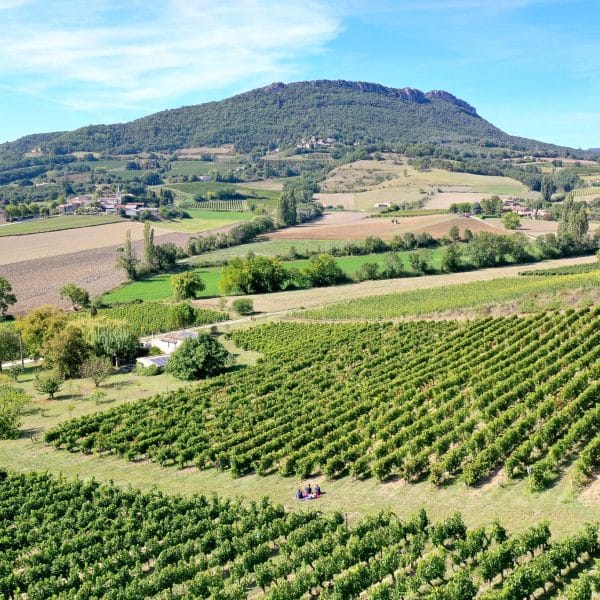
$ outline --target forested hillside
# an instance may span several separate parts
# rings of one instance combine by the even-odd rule
[[[125,124],[93,125],[59,135],[49,135],[41,139],[50,152],[96,151],[114,153],[133,153],[143,151],[171,150],[193,146],[233,143],[243,151],[256,147],[294,147],[303,137],[331,138],[345,144],[367,143],[390,144],[429,142],[483,146],[501,146],[526,151],[559,151],[558,147],[506,134],[479,116],[472,106],[444,91],[422,92],[411,88],[397,89],[370,83],[322,80],[289,84],[277,83],[220,101],[163,111]],[[10,144],[0,145],[0,151],[22,150],[24,138]]]

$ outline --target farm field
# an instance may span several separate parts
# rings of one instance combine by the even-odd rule
[[[66,215],[42,219],[37,219],[24,222],[11,223],[0,225],[0,237],[24,235],[47,232],[80,228],[116,223],[124,221],[118,215]]]
[[[574,461],[572,482],[583,487],[592,481],[600,450],[598,432],[600,409],[596,401],[599,385],[595,378],[600,366],[600,308],[521,318],[482,319],[460,323],[427,321],[370,325],[336,325],[285,323],[265,325],[235,332],[232,338],[238,346],[265,354],[263,360],[251,369],[222,376],[202,384],[187,393],[173,393],[62,424],[45,435],[52,445],[75,452],[109,452],[132,461],[150,460],[169,467],[228,470],[234,478],[253,473],[306,479],[320,474],[332,479],[349,474],[357,479],[400,480],[410,483],[427,479],[438,485],[461,481],[474,487],[497,475],[500,467],[509,481],[527,478],[531,490],[545,490],[563,476],[565,466]]]
[[[246,506],[217,496],[165,497],[155,492],[145,494],[96,483],[69,482],[35,474],[26,476],[12,475],[0,482],[0,523],[10,527],[23,542],[7,540],[0,564],[9,575],[3,588],[10,596],[49,597],[56,595],[103,595],[107,589],[118,589],[130,597],[161,597],[168,594],[194,598],[223,597],[301,598],[309,592],[325,597],[356,598],[362,593],[371,598],[414,597],[458,598],[468,589],[472,597],[479,591],[491,600],[528,594],[543,586],[571,594],[597,580],[598,532],[594,526],[580,526],[562,541],[551,540],[552,531],[547,523],[531,524],[522,532],[510,536],[498,521],[468,529],[459,513],[443,521],[432,522],[424,509],[403,520],[389,511],[348,525],[341,513],[323,515],[313,510],[292,514],[266,500]],[[63,563],[61,579],[52,575],[59,554]],[[28,525],[34,518],[39,525],[32,531]]]
[[[191,218],[160,222],[160,229],[189,233],[196,233],[221,228],[238,223],[242,221],[253,219],[252,213],[236,212],[215,211],[199,209],[185,209]]]
[[[323,252],[333,247],[339,246],[339,241],[331,240],[271,240],[265,237],[255,242],[221,249],[188,258],[183,262],[193,265],[200,263],[215,262],[219,262],[225,259],[229,259],[237,256],[244,257],[250,252],[258,255],[277,256],[287,256],[292,249],[298,252]]]
[[[558,230],[558,222],[556,221],[537,220],[526,218],[522,218],[520,228],[516,230],[530,237],[538,237],[550,233],[556,234]],[[497,218],[485,219],[485,222],[493,226],[504,229],[501,219]],[[589,222],[589,232],[592,234],[596,232],[600,226],[600,223],[596,222]]]
[[[170,282],[171,274],[161,274],[142,280],[129,283],[103,296],[103,301],[107,303],[126,302],[137,299],[150,300],[164,300],[172,297],[173,292]],[[383,265],[386,259],[387,253],[358,256],[352,256],[336,257],[336,262],[347,276],[351,277],[358,268],[366,263],[375,263]],[[222,271],[222,267],[201,267],[195,270],[203,280],[206,287],[198,294],[198,298],[208,298],[221,295],[219,285]],[[308,258],[284,262],[284,267],[302,269],[309,264]],[[439,247],[431,251],[432,264],[433,268],[440,268],[442,251]],[[406,270],[410,269],[408,259],[410,252],[399,253],[403,260]]]
[[[593,256],[551,260],[525,266],[507,266],[460,273],[371,281],[328,287],[245,296],[252,299],[256,311],[267,313],[276,313],[308,308],[326,307],[322,310],[331,314],[333,319],[338,317],[337,309],[341,300],[366,299],[373,297],[373,302],[377,304],[381,296],[424,290],[433,290],[425,295],[438,293],[441,297],[447,293],[447,286],[472,283],[474,290],[479,283],[505,278],[510,288],[519,274],[524,271],[544,270],[563,266],[596,263],[597,259]],[[594,294],[597,287],[588,285],[585,280],[575,280],[556,287],[557,298],[546,292],[539,294],[549,296],[548,303],[558,302],[559,305],[576,306],[581,299]],[[461,305],[459,309],[462,313],[469,307],[474,307],[478,310],[487,310],[486,306],[498,304],[492,299],[487,305],[474,302],[472,295],[467,295],[466,306]],[[200,306],[216,309],[219,303],[215,298],[195,302]],[[527,298],[529,291],[522,290],[518,293],[510,293],[511,300],[522,300]],[[355,313],[350,318],[371,318],[368,316]],[[383,318],[393,318],[393,315],[383,315]],[[573,293],[573,298],[562,296]],[[442,288],[442,292],[437,292],[435,288]],[[449,310],[446,306],[439,310]],[[583,290],[582,294],[577,290]]]
[[[269,238],[275,240],[292,240],[324,239],[337,240],[360,240],[370,236],[376,236],[388,241],[396,235],[411,232],[415,233],[426,232],[435,237],[441,237],[447,234],[453,225],[458,226],[461,232],[468,228],[474,233],[485,231],[500,233],[499,229],[480,220],[453,215],[432,215],[411,217],[367,218],[363,213],[355,212],[338,212],[326,214],[320,219],[291,228],[283,229],[269,234]]]
[[[18,236],[14,238],[10,237],[0,237],[0,265],[5,265],[13,263],[61,255],[122,244],[127,230],[131,231],[132,240],[141,240],[143,236],[143,224],[138,222],[123,222],[123,221],[96,226],[89,228],[80,228]],[[168,232],[159,227],[155,227],[155,233],[157,237]]]
[[[421,198],[426,193],[444,196],[434,205],[426,205],[432,208],[447,208],[451,203],[462,201],[463,193],[478,194],[479,199],[495,194],[524,196],[528,191],[522,183],[506,177],[485,176],[434,169],[419,171],[410,165],[406,158],[393,155],[385,155],[385,160],[377,161],[361,160],[345,165],[333,170],[322,185],[320,198],[324,203],[333,205],[342,204],[347,209],[373,211],[376,203],[415,201]],[[445,193],[439,194],[440,190]]]
[[[165,184],[161,186],[176,191],[179,196],[191,201],[196,194],[206,194],[209,192],[216,192],[231,189],[237,189],[243,194],[247,195],[249,200],[263,201],[270,205],[276,202],[280,194],[277,189],[270,189],[264,186],[252,187],[252,183],[242,184],[236,184],[208,181],[210,182],[197,182],[181,183]]]
[[[535,296],[547,296],[551,307],[553,299],[560,307],[560,295],[566,290],[582,290],[584,299],[586,291],[595,292],[600,285],[600,273],[592,272],[569,275],[558,275],[552,278],[528,277],[497,278],[487,281],[479,281],[439,287],[425,291],[407,291],[402,293],[361,298],[307,311],[301,315],[305,318],[316,319],[384,319],[411,316],[419,316],[456,310],[469,309],[522,299],[533,300],[532,306],[535,306]]]

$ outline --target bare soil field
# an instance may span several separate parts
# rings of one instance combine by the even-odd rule
[[[486,281],[502,277],[512,277],[523,271],[553,268],[561,266],[592,263],[598,260],[593,256],[579,257],[546,261],[532,265],[523,265],[500,267],[462,273],[423,276],[419,277],[371,281],[324,288],[316,288],[258,295],[242,296],[253,300],[255,311],[266,313],[282,313],[299,309],[316,307],[353,299],[421,289],[426,289],[476,281]],[[219,308],[219,298],[195,301],[196,305],[209,308]],[[229,303],[236,298],[230,297]]]
[[[127,230],[131,230],[132,240],[141,240],[143,236],[143,224],[136,222],[122,222],[86,228],[82,228],[42,233],[28,235],[4,237],[0,238],[0,265],[5,265],[20,262],[61,255],[69,253],[100,248],[115,245],[121,245],[124,241]],[[156,237],[170,232],[155,227],[155,233]]]
[[[521,225],[518,231],[532,237],[538,237],[545,234],[552,233],[556,234],[558,229],[558,222],[556,221],[537,220],[529,219],[521,219]],[[502,220],[493,218],[495,219],[485,219],[489,224],[497,226],[503,229]],[[592,234],[594,232],[600,228],[600,223],[596,222],[591,222],[589,225],[589,229]],[[505,230],[505,233],[512,233],[510,231]]]
[[[365,214],[354,212],[329,213],[319,220],[292,228],[277,231],[269,235],[269,239],[278,240],[288,239],[351,240],[363,239],[369,236],[376,236],[387,240],[391,239],[396,235],[408,232],[427,232],[436,237],[441,237],[446,234],[453,225],[457,225],[461,231],[468,228],[475,233],[481,231],[500,232],[498,228],[478,220],[454,215],[434,215],[399,218],[367,218]]]

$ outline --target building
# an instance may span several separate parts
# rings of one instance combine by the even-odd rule
[[[181,331],[169,333],[146,339],[142,344],[144,348],[156,348],[162,351],[164,354],[152,356],[140,357],[135,361],[145,367],[156,366],[160,368],[164,368],[171,354],[187,339],[193,339],[198,337],[198,332],[184,330]]]

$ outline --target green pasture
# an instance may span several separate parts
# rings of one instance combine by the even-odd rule
[[[161,274],[139,281],[128,283],[104,295],[103,301],[109,304],[121,302],[128,302],[138,299],[146,301],[166,300],[172,297],[173,291],[170,282],[170,274]],[[336,258],[337,263],[347,276],[351,277],[359,267],[366,263],[384,264],[388,253],[360,256],[349,256]],[[207,298],[221,295],[219,284],[223,267],[208,267],[195,269],[205,283],[206,288],[198,294],[197,298]],[[302,269],[308,265],[309,259],[285,261],[285,267]],[[440,265],[442,250],[438,248],[431,251],[433,268],[439,269]],[[410,252],[401,252],[401,256],[406,270],[410,270],[409,261]]]
[[[187,218],[170,221],[161,221],[159,225],[160,229],[166,229],[179,232],[194,233],[205,231],[233,224],[242,221],[251,220],[255,216],[250,213],[242,212],[213,211],[201,209],[185,209],[191,218]]]
[[[107,224],[124,221],[117,215],[64,215],[22,222],[18,222],[0,225],[0,237],[23,235],[80,228]]]

